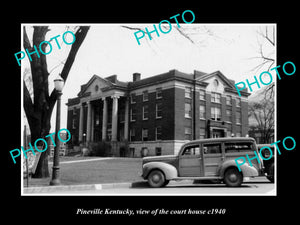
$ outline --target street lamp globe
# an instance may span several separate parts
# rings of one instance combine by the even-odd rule
[[[64,82],[63,78],[59,75],[58,76],[55,80],[54,78],[54,83],[55,89],[59,92],[61,92],[64,86]]]

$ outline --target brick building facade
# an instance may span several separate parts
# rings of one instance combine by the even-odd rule
[[[234,81],[227,78],[219,71],[212,73],[207,73],[196,71],[192,74],[183,73],[177,70],[171,70],[165,73],[143,79],[139,73],[134,73],[132,82],[122,82],[118,80],[116,75],[104,78],[94,75],[86,84],[82,85],[77,97],[68,100],[68,118],[67,127],[72,135],[72,139],[69,143],[71,148],[85,144],[89,146],[96,143],[105,143],[110,146],[110,155],[121,156],[119,155],[140,157],[146,155],[156,155],[177,154],[182,144],[189,140],[205,138],[213,138],[231,136],[246,136],[248,132],[248,95],[247,90],[242,92],[242,97],[239,97],[234,86]]]

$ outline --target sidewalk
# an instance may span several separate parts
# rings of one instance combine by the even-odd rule
[[[120,188],[141,187],[147,187],[148,185],[147,181],[136,181],[138,182],[115,183],[97,184],[93,184],[73,185],[69,185],[49,186],[44,186],[23,188],[23,194],[27,195],[28,194],[52,194],[56,192],[66,192],[66,195],[69,192],[75,191],[92,190],[98,190],[116,188]]]

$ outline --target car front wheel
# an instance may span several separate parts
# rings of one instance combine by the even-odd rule
[[[226,170],[224,177],[224,183],[228,186],[232,187],[236,187],[241,186],[242,180],[243,182],[243,177],[241,172],[239,172],[237,168],[230,168]]]
[[[159,170],[155,170],[151,171],[148,177],[148,182],[150,186],[154,188],[158,188],[166,185],[167,182],[166,181],[164,174]]]

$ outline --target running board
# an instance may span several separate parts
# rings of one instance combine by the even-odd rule
[[[171,180],[210,180],[214,179],[219,180],[223,179],[222,177],[218,177],[214,176],[210,177],[207,176],[203,177],[177,177]]]
[[[177,177],[170,180],[223,180],[223,178],[221,177],[211,176],[213,177]],[[248,182],[250,179],[250,177],[243,177],[243,182]]]

